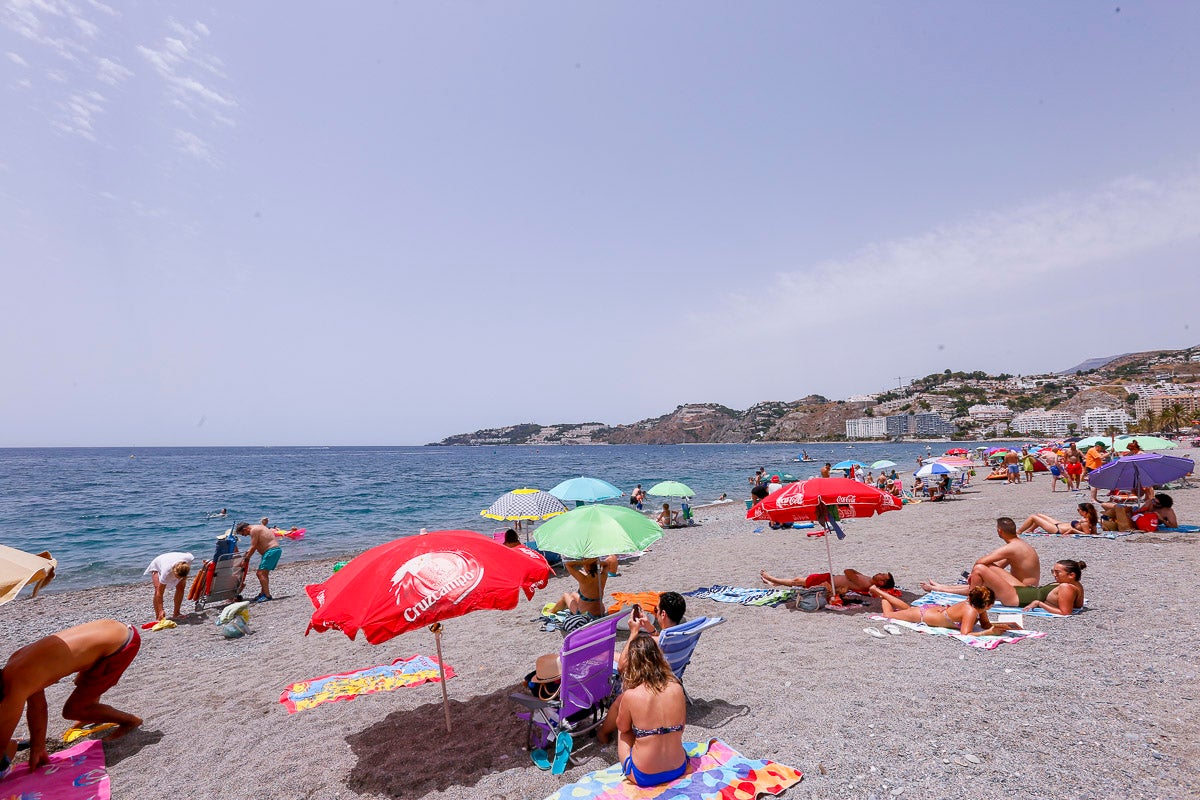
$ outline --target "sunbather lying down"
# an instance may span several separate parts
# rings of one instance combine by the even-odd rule
[[[996,635],[1021,627],[1008,623],[992,623],[987,616],[987,609],[993,604],[995,597],[991,589],[985,586],[971,588],[966,600],[947,606],[912,606],[874,586],[868,591],[881,601],[883,614],[886,618],[916,623],[922,623],[930,627],[957,629],[960,634],[987,635]],[[982,630],[975,630],[977,623]]]
[[[772,586],[814,588],[819,587],[824,588],[831,603],[837,604],[841,602],[847,592],[852,591],[862,594],[872,587],[888,590],[894,589],[895,583],[892,573],[879,573],[868,575],[853,569],[845,569],[843,575],[835,576],[831,582],[829,573],[814,573],[802,578],[796,577],[791,579],[779,578],[770,575],[764,571],[760,571],[760,576],[765,583]]]

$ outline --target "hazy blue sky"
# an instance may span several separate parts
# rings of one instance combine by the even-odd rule
[[[0,384],[0,445],[407,444],[516,421],[634,421],[697,400],[732,405],[869,391],[945,368],[1025,373],[1062,369],[1093,355],[1200,344],[1195,318],[1200,248],[1200,4],[705,2],[330,4],[0,0],[0,330],[5,378]]]

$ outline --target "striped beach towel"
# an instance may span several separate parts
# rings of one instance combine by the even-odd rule
[[[794,598],[796,594],[794,589],[745,588],[723,585],[716,585],[711,587],[701,587],[695,590],[683,593],[684,596],[710,599],[718,602],[738,604],[748,606],[778,606]]]
[[[1045,632],[1023,630],[1006,632],[1000,635],[990,636],[964,635],[953,629],[927,626],[921,623],[916,623],[886,618],[880,615],[872,615],[870,619],[888,622],[921,633],[952,638],[972,647],[988,650],[994,649],[1005,643],[1015,643],[1029,639],[1045,637]]]

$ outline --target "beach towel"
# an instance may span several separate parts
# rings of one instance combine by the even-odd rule
[[[982,636],[971,634],[964,635],[953,629],[927,626],[921,623],[916,623],[893,619],[889,619],[880,615],[872,615],[870,619],[888,622],[921,633],[952,638],[972,647],[988,650],[992,650],[1005,643],[1014,643],[1034,638],[1040,638],[1046,636],[1045,632],[1023,630],[1009,631],[999,635],[989,636]]]
[[[440,681],[438,662],[435,658],[417,655],[405,659],[400,657],[390,664],[351,672],[325,676],[307,681],[295,683],[287,687],[281,695],[280,700],[287,708],[289,715],[331,701],[353,700],[357,696]],[[445,665],[444,669],[446,678],[454,677],[455,673],[451,666]]]
[[[1128,531],[1102,531],[1093,535],[1077,533],[1071,534],[1067,534],[1049,533],[1041,531],[1031,531],[1020,534],[1021,538],[1048,536],[1066,538],[1099,540],[1097,539],[1113,539],[1143,533],[1145,532],[1137,529]],[[1159,528],[1158,531],[1170,531],[1178,529],[1167,529]]]
[[[16,765],[0,785],[0,798],[19,800],[109,800],[111,796],[109,778],[106,771],[103,744],[96,740],[90,740],[49,755],[49,763],[30,774],[27,762]]]
[[[966,596],[943,592],[930,592],[913,601],[911,605],[950,605],[965,600]],[[996,603],[988,610],[989,614],[1007,613],[1054,618],[1062,617],[1041,609],[1027,610],[1023,608],[1006,606]],[[1081,609],[1077,609],[1072,614],[1078,614]]]
[[[794,598],[797,593],[792,589],[744,588],[722,585],[717,585],[710,587],[701,587],[690,592],[681,593],[685,596],[710,599],[718,602],[731,603],[749,606],[778,606]]]
[[[1194,525],[1180,525],[1176,527],[1160,527],[1154,532],[1183,533],[1191,533],[1200,532],[1200,526]]]
[[[656,613],[659,599],[661,592],[639,592],[635,593],[621,592],[612,592],[612,597],[614,601],[607,609],[609,614],[615,613],[636,603],[648,614],[652,616]]]
[[[689,764],[684,777],[660,786],[641,788],[625,780],[619,764],[587,774],[576,783],[564,786],[545,800],[650,800],[656,798],[675,800],[697,800],[711,798],[752,800],[763,795],[778,795],[801,780],[803,776],[799,770],[772,761],[748,759],[719,739],[713,739],[706,742],[685,742],[684,746],[689,758]]]

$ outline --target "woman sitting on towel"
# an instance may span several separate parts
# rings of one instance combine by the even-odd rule
[[[1080,519],[1073,520],[1069,523],[1057,521],[1045,514],[1037,513],[1032,515],[1018,528],[1017,533],[1021,534],[1039,528],[1047,533],[1064,535],[1077,534],[1094,535],[1098,533],[1098,514],[1093,504],[1088,502],[1078,504],[1077,509],[1081,515]]]
[[[626,779],[641,787],[657,786],[678,779],[687,771],[688,759],[682,745],[686,714],[686,701],[682,686],[675,677],[654,637],[638,635],[643,629],[652,634],[653,626],[645,616],[630,615],[630,637],[623,653],[621,676],[624,689],[616,721],[618,733],[618,755]]]
[[[883,616],[891,619],[924,624],[929,627],[956,629],[963,635],[998,635],[1017,627],[1006,623],[992,623],[987,616],[987,611],[993,603],[995,598],[993,591],[985,585],[971,588],[966,600],[947,606],[931,605],[913,606],[872,586],[869,593],[881,600]],[[976,632],[975,627],[978,623],[982,630]]]

